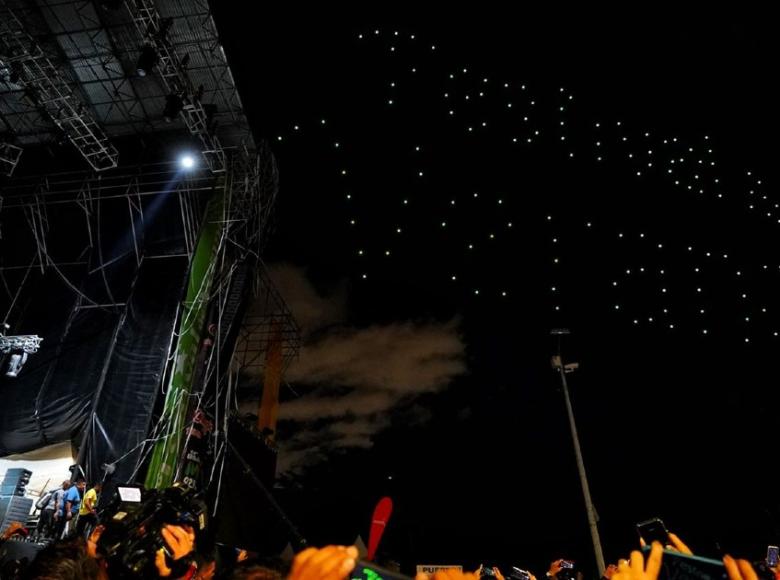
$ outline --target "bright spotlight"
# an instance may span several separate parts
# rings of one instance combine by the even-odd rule
[[[195,165],[195,159],[191,154],[186,154],[181,156],[179,160],[180,166],[184,169],[192,169]]]

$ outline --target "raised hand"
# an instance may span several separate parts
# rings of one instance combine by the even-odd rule
[[[358,554],[357,548],[351,547],[330,545],[323,548],[309,548],[298,553],[294,559],[288,580],[344,580],[354,568]]]
[[[172,570],[167,566],[166,557],[164,549],[161,548],[156,551],[155,556],[155,566],[160,577],[165,578],[169,577],[172,573]]]
[[[21,530],[25,530],[24,526],[21,522],[17,521],[12,521],[3,533],[2,535],[2,539],[7,539],[13,536],[17,531]]]
[[[165,542],[169,549],[168,551],[172,560],[178,560],[189,554],[194,550],[195,544],[195,534],[191,526],[168,525],[167,524],[162,527],[161,534]]]
[[[479,580],[482,567],[480,567],[475,573],[463,572],[455,568],[437,571],[432,575],[427,575],[423,573],[416,574],[415,580]]]
[[[87,540],[87,555],[96,560],[99,556],[97,552],[97,544],[102,534],[105,529],[105,525],[99,524],[93,530]]]
[[[675,534],[670,532],[668,535],[671,542],[671,548],[675,549],[680,552],[687,555],[693,555],[693,553],[689,547]]]
[[[547,574],[548,577],[555,577],[561,569],[561,564],[563,561],[563,559],[559,559],[552,562],[548,571]]]
[[[668,535],[669,539],[669,543],[665,547],[670,550],[674,550],[687,555],[693,555],[693,552],[691,550],[676,534],[669,532]],[[643,548],[647,545],[643,538],[640,537],[640,544]]]
[[[723,559],[724,565],[728,574],[729,580],[758,580],[758,576],[749,561],[741,559],[736,560],[727,554]]]
[[[630,557],[630,561],[620,560],[617,572],[612,576],[612,580],[657,580],[661,565],[663,550],[663,546],[658,542],[653,542],[646,564],[641,552],[637,551],[633,551]]]

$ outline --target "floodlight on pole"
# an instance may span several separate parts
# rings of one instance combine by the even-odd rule
[[[550,334],[557,337],[557,353],[552,356],[551,363],[554,370],[559,373],[563,391],[579,476],[587,514],[598,572],[602,575],[605,569],[604,557],[598,530],[596,513],[593,505],[583,459],[566,378],[566,374],[571,373],[579,367],[579,363],[564,363],[561,352],[561,337],[570,334],[569,329],[559,328],[551,330]]]

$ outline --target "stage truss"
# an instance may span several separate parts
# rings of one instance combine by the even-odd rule
[[[231,148],[256,148],[207,0],[33,0],[0,0],[0,170],[8,176],[15,170],[24,147],[69,140],[96,172],[117,167],[118,155],[112,141],[123,136],[178,131],[189,135],[199,144],[206,166],[215,173],[226,171],[226,151]],[[139,57],[144,49],[153,49],[157,62],[144,77],[137,73]],[[182,103],[171,119],[163,113],[172,95]]]
[[[121,317],[128,311],[133,280],[146,260],[186,259],[192,264],[211,200],[221,196],[218,243],[213,265],[216,274],[207,301],[217,344],[233,340],[227,363],[212,355],[206,360],[197,407],[205,406],[226,434],[227,416],[236,408],[235,387],[240,373],[262,373],[270,342],[281,340],[285,367],[300,353],[300,329],[261,261],[279,181],[274,157],[265,143],[253,139],[207,0],[0,0],[0,175],[5,175],[0,202],[0,289],[7,297],[6,319],[12,326],[19,316],[25,285],[54,277],[77,296],[76,309],[106,309]],[[175,163],[122,165],[116,143],[133,135],[160,143],[176,139],[199,147],[204,163],[186,173]],[[70,142],[86,161],[86,171],[31,176],[22,154],[26,149]],[[176,204],[176,248],[153,244],[161,204]],[[173,426],[158,422],[140,443],[139,467],[155,441],[169,435]],[[137,73],[140,55],[151,49],[157,63],[144,76]],[[160,384],[164,387],[173,369],[171,352]],[[173,98],[181,104],[173,116],[166,109]],[[87,427],[81,449],[94,431]],[[216,391],[205,395],[205,385],[215,385]]]

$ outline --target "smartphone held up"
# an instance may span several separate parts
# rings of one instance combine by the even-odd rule
[[[637,530],[640,537],[647,545],[651,545],[655,541],[659,542],[663,547],[670,543],[669,533],[664,523],[661,519],[656,517],[636,524]]]

